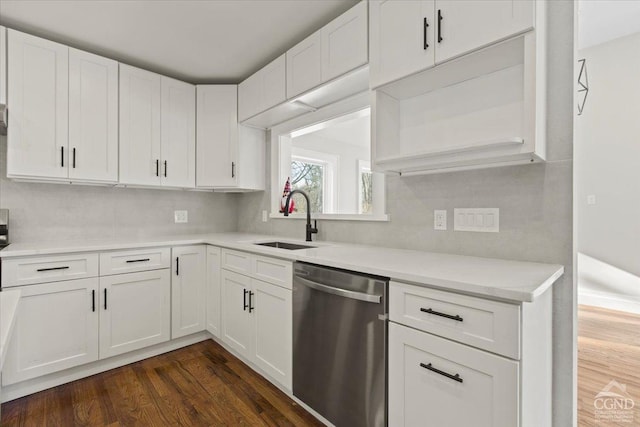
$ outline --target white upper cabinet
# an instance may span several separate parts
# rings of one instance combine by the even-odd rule
[[[238,125],[237,115],[238,87],[234,85],[198,85],[197,90],[197,177],[196,182],[198,188],[216,188],[232,190],[263,190],[265,186],[265,131]]]
[[[376,87],[384,83],[389,82],[433,66],[435,62],[435,47],[436,41],[434,37],[436,25],[434,17],[435,5],[435,0],[376,0],[370,2],[370,73],[371,87]]]
[[[118,178],[118,62],[78,50],[70,48],[69,53],[69,167],[69,178],[73,180],[82,180],[117,183]]]
[[[316,86],[322,83],[322,36],[319,30],[286,52],[287,89],[287,98],[291,98]]]
[[[163,76],[161,80],[161,180],[163,186],[189,188],[195,187],[196,161],[195,145],[196,107],[196,89],[193,85]]]
[[[8,30],[8,102],[11,106],[8,128],[7,177],[25,177],[64,178],[68,177],[68,152],[66,148],[68,140],[68,113],[69,109],[68,72],[68,47],[63,45],[15,31]]]
[[[120,183],[139,185],[161,185],[160,169],[161,125],[161,76],[151,72],[126,65],[120,63],[120,148],[119,153],[120,175]]]
[[[438,38],[436,52],[436,62],[441,62],[533,28],[534,22],[535,2],[531,0],[437,0],[436,5],[436,21]]]
[[[285,53],[267,65],[241,83],[238,88],[238,113],[240,121],[244,120],[268,109],[286,100],[286,66]]]
[[[0,25],[0,104],[7,105],[7,35],[6,28]]]
[[[322,81],[326,82],[367,63],[368,59],[368,44],[367,5],[366,1],[362,1],[321,29],[322,48]]]

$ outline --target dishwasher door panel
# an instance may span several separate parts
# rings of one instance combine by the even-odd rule
[[[294,276],[293,307],[293,394],[338,427],[386,426],[386,336],[387,332],[386,311],[386,283],[361,276],[354,281],[352,276],[339,272],[339,276],[323,277],[322,284],[313,273],[304,277]],[[359,291],[363,289],[368,289],[367,294]],[[340,281],[347,286],[338,286]]]

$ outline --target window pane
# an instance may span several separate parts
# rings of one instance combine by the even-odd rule
[[[362,172],[360,176],[361,182],[360,188],[361,192],[360,201],[361,199],[360,213],[372,213],[372,196],[373,176],[371,172]]]
[[[291,180],[292,189],[298,189],[304,191],[309,196],[312,213],[323,213],[323,191],[324,169],[323,165],[293,160],[291,164],[292,175]],[[295,203],[295,212],[302,213],[306,213],[308,208],[302,195],[297,194],[293,196]]]

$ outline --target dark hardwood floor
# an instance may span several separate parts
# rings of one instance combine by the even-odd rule
[[[321,426],[322,424],[278,389],[215,342],[208,340],[191,346],[8,402],[2,405],[2,426],[229,426]]]
[[[578,309],[578,427],[640,426],[640,315],[582,305]],[[623,410],[622,414],[631,414],[632,420],[622,418],[618,420],[606,414],[604,418],[596,415],[595,398],[612,379],[626,386],[626,391],[635,402],[635,407],[628,412]]]

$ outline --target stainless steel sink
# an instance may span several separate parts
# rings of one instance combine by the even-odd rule
[[[255,245],[267,246],[281,249],[294,250],[307,249],[311,248],[315,248],[315,246],[310,246],[298,244],[283,242],[274,241],[274,242],[255,243]]]

